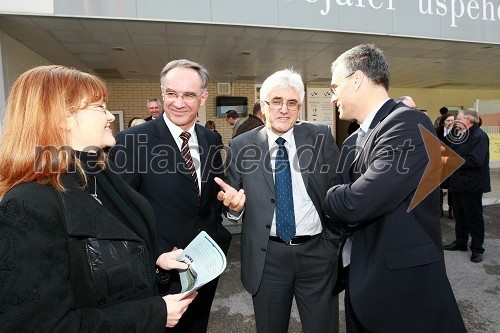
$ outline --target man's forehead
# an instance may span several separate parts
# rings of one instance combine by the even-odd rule
[[[299,95],[297,91],[293,88],[289,87],[290,88],[284,88],[276,87],[269,92],[268,97],[269,99],[282,98],[285,96],[289,99],[290,99],[290,95],[293,95],[293,97],[298,99]]]
[[[347,71],[347,70],[343,64],[339,64],[335,67],[334,68],[332,74],[332,83],[336,83],[335,81],[340,77],[341,77],[343,73]]]

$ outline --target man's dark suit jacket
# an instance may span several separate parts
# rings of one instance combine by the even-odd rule
[[[489,163],[489,139],[487,134],[475,123],[468,131],[465,140],[452,143],[451,148],[466,161],[449,177],[448,185],[450,190],[461,193],[486,193],[491,191]]]
[[[153,120],[152,116],[151,116],[144,118],[145,121],[149,121]]]
[[[266,258],[266,254],[275,207],[274,183],[266,127],[243,134],[234,139],[231,144],[231,153],[228,157],[228,181],[230,185],[237,189],[243,188],[247,197],[242,225],[242,265],[241,276],[243,285],[248,292],[253,295],[257,292],[261,281]],[[307,192],[313,203],[320,217],[324,228],[329,228],[328,224],[323,213],[323,201],[327,191],[334,183],[336,174],[335,170],[339,157],[339,151],[331,133],[331,127],[322,124],[303,122],[294,126],[294,135],[299,165]],[[339,237],[330,232],[324,233],[330,237],[332,242],[339,243]],[[331,268],[336,271],[336,266]],[[291,165],[292,169],[297,166]]]
[[[350,299],[356,315],[364,327],[371,332],[465,332],[465,328],[447,277],[442,247],[438,190],[434,191],[409,212],[409,207],[429,160],[419,127],[420,124],[433,134],[434,129],[430,120],[424,113],[408,108],[403,104],[388,100],[378,111],[365,136],[365,142],[359,157],[354,161],[354,151],[349,154],[349,147],[355,146],[357,131],[344,142],[339,168],[340,172],[340,184],[329,190],[325,203],[326,213],[344,230],[354,230],[349,275],[349,285]],[[434,150],[432,156],[440,156],[439,146],[429,148]]]
[[[226,253],[229,247],[231,235],[222,224],[222,204],[215,198],[220,187],[214,182],[214,177],[223,175],[223,169],[220,151],[221,144],[216,134],[204,127],[196,124],[195,129],[198,140],[201,164],[201,179],[202,183],[200,203],[197,205],[196,186],[189,173],[176,143],[164,121],[161,117],[156,121],[152,121],[133,127],[121,132],[117,136],[117,144],[112,151],[119,172],[125,181],[145,197],[152,205],[155,213],[158,245],[160,253],[169,251],[175,246],[179,248],[185,248],[194,237],[202,230],[206,231],[220,246]]]

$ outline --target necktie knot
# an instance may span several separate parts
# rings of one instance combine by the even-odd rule
[[[280,146],[284,146],[284,145],[286,141],[284,138],[280,137],[279,136],[276,140],[276,143]]]
[[[366,134],[361,128],[358,133],[357,139],[356,140],[356,144],[357,146],[361,146],[362,143],[365,135]]]
[[[184,131],[180,134],[180,137],[183,142],[183,143],[188,142],[191,136],[190,132]]]

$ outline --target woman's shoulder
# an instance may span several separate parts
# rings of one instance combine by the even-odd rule
[[[59,201],[58,201],[56,189],[49,184],[43,184],[36,182],[24,182],[26,183],[21,183],[15,186],[7,192],[0,202],[0,206],[2,209],[11,209],[16,206],[18,210],[29,211],[37,211],[44,212],[49,214],[60,209]]]

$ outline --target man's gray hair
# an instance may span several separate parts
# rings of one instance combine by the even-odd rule
[[[397,103],[402,102],[405,100],[408,100],[413,101],[412,97],[408,96],[401,96],[395,99],[395,100]]]
[[[479,115],[477,110],[473,108],[466,108],[468,109],[463,109],[458,111],[458,113],[463,115],[464,117],[464,118],[468,119],[472,122],[476,124],[480,123],[479,122]]]
[[[282,89],[293,88],[298,94],[300,99],[298,103],[303,103],[305,95],[304,84],[300,74],[292,69],[287,69],[278,71],[273,74],[266,79],[263,83],[260,90],[260,101],[267,101],[268,96],[271,91],[276,88],[284,88]]]
[[[202,82],[202,88],[203,92],[208,91],[209,78],[209,74],[207,69],[202,65],[192,61],[185,59],[178,59],[180,60],[175,60],[168,62],[161,72],[160,79],[161,87],[164,88],[163,81],[166,74],[171,70],[175,68],[190,68],[196,70],[199,75]]]

